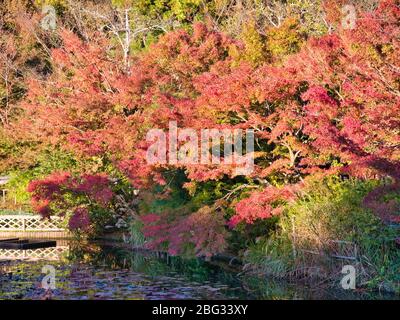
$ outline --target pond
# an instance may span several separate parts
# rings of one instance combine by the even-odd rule
[[[0,299],[143,299],[157,300],[162,299],[268,299],[391,299],[396,297],[381,295],[377,293],[357,293],[340,290],[326,290],[319,288],[312,288],[243,275],[240,271],[229,265],[218,265],[198,259],[185,259],[158,254],[153,252],[139,251],[124,248],[108,243],[91,243],[78,245],[72,242],[58,241],[56,248],[51,248],[11,252],[0,252]],[[42,281],[49,271],[49,265],[55,272],[55,289],[48,290],[42,289]]]

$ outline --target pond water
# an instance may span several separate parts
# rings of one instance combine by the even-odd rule
[[[105,243],[94,243],[76,245],[69,242],[58,242],[58,248],[37,249],[24,252],[0,252],[0,299],[153,299],[299,299],[390,299],[395,297],[385,296],[375,293],[352,293],[342,290],[329,290],[317,289],[243,275],[229,265],[222,266],[196,259],[191,260],[151,253],[121,248]],[[53,266],[55,271],[55,290],[46,290],[42,288],[42,281],[47,274],[42,272],[44,266]]]

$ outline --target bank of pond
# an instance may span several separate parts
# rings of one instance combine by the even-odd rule
[[[210,262],[200,259],[186,259],[179,257],[172,257],[161,253],[137,250],[119,246],[112,242],[90,242],[83,245],[68,241],[58,241],[57,247],[28,250],[20,257],[18,252],[0,252],[0,299],[132,299],[264,299],[398,299],[396,295],[360,290],[343,290],[338,282],[338,288],[327,287],[320,284],[310,285],[297,284],[285,281],[278,281],[246,273],[234,263],[220,260]]]

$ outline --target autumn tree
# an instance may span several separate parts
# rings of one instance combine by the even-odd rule
[[[326,34],[313,37],[303,36],[300,24],[291,18],[283,21],[264,35],[257,34],[255,23],[247,30],[253,37],[242,42],[197,22],[191,31],[181,29],[167,33],[145,51],[133,57],[128,72],[115,54],[115,44],[100,34],[95,42],[85,42],[69,31],[62,31],[63,46],[52,50],[53,74],[45,83],[33,80],[26,99],[20,104],[24,115],[10,127],[27,139],[60,146],[85,158],[96,157],[109,161],[128,178],[134,186],[143,189],[159,184],[167,188],[170,182],[165,177],[166,172],[184,172],[187,181],[183,186],[195,195],[196,186],[223,181],[225,189],[215,201],[191,212],[152,214],[143,218],[145,232],[155,245],[167,245],[172,253],[179,253],[185,243],[192,243],[200,254],[218,253],[212,238],[224,249],[226,239],[214,230],[225,230],[225,220],[233,228],[282,214],[288,202],[293,201],[309,179],[335,174],[367,179],[384,178],[396,183],[399,179],[399,59],[397,53],[399,46],[399,13],[398,0],[383,0],[375,11],[361,14],[353,31],[339,25]],[[175,163],[149,164],[145,157],[150,143],[146,138],[147,132],[154,127],[167,131],[170,121],[176,122],[179,130],[186,128],[251,129],[255,131],[255,169],[246,176],[238,177],[232,165],[208,165]],[[271,55],[263,55],[258,45],[267,49]],[[367,205],[376,207],[376,203],[367,199]],[[208,233],[212,239],[206,239],[201,233]]]

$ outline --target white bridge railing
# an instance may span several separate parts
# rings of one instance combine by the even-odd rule
[[[38,215],[0,215],[0,231],[48,231],[66,231],[61,225],[62,218],[58,217],[53,217],[50,219],[44,219]]]
[[[59,260],[62,256],[68,252],[69,248],[68,246],[58,246],[56,247],[33,249],[24,250],[14,249],[0,249],[0,260],[51,260],[55,261]]]

